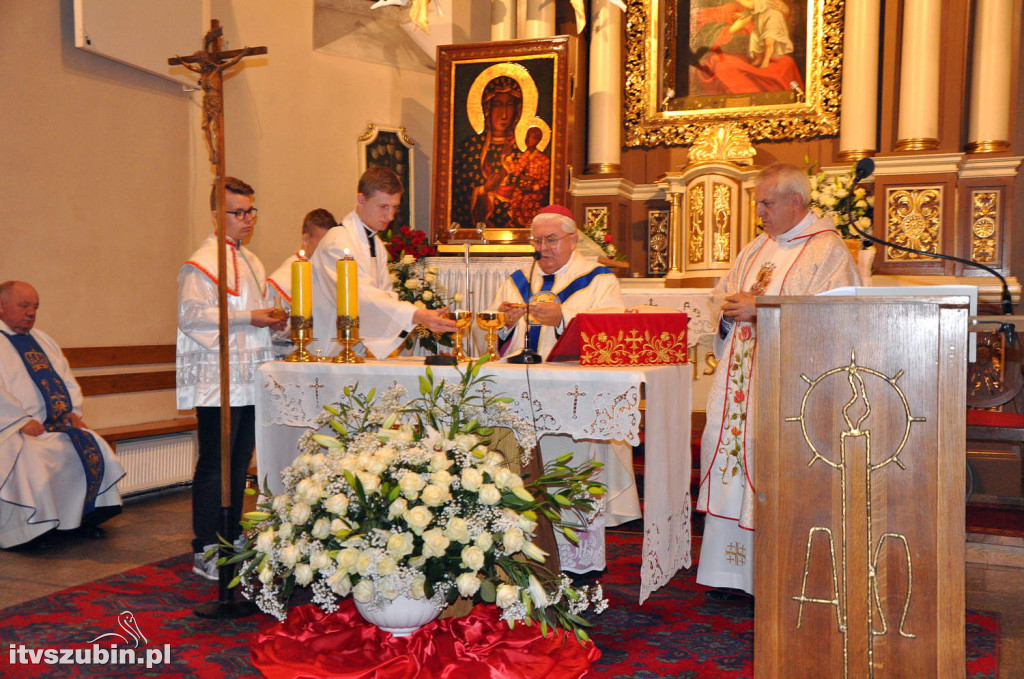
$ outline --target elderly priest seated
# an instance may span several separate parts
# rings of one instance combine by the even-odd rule
[[[33,328],[40,299],[35,289],[27,283],[10,281],[0,284],[0,412],[0,547],[8,548],[24,544],[54,529],[63,531],[75,529],[86,537],[103,537],[103,529],[97,525],[120,511],[121,501],[116,485],[125,472],[104,440],[88,430],[81,418],[83,395],[59,347],[47,334]]]
[[[535,265],[516,271],[502,284],[491,307],[506,315],[505,327],[499,332],[499,349],[504,357],[516,352],[526,346],[545,358],[571,319],[580,312],[603,310],[622,312],[625,306],[618,281],[610,269],[577,252],[578,231],[570,210],[560,205],[549,205],[538,212],[531,224],[531,242],[537,251]],[[526,303],[529,302],[529,315],[537,324],[526,325]]]

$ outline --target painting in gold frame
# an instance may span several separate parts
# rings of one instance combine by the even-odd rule
[[[632,146],[683,145],[692,143],[706,126],[729,122],[739,123],[753,140],[804,139],[837,134],[842,57],[844,0],[630,0],[627,16],[626,144]]]
[[[432,223],[434,238],[444,244],[456,240],[485,240],[490,243],[527,243],[531,218],[542,207],[552,203],[564,203],[566,187],[558,178],[565,176],[568,160],[568,141],[571,38],[565,37],[445,46],[438,47],[438,80],[436,104]]]

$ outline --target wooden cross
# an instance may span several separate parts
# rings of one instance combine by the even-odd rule
[[[218,20],[214,19],[211,23],[211,28],[204,37],[202,50],[198,51],[187,57],[173,57],[168,59],[169,65],[180,65],[200,75],[199,84],[204,93],[202,107],[204,117],[202,127],[208,145],[211,165],[217,168],[217,177],[223,176],[224,141],[223,134],[223,72],[235,65],[245,57],[267,53],[267,47],[244,47],[238,50],[221,51],[221,44],[223,30]]]
[[[231,438],[229,346],[226,275],[227,269],[225,242],[226,238],[226,219],[224,211],[224,170],[225,166],[223,100],[223,72],[248,56],[267,53],[267,47],[246,47],[239,50],[224,51],[220,50],[223,31],[219,21],[214,19],[203,40],[203,49],[187,57],[176,56],[168,59],[169,66],[180,65],[199,75],[199,84],[204,93],[202,107],[204,118],[202,126],[210,152],[210,161],[215,173],[215,208],[217,223],[218,253],[218,281],[220,384],[221,503],[223,516],[228,516],[231,502]],[[220,604],[230,600],[223,566],[220,581]],[[205,617],[229,617],[215,608],[202,613],[197,607],[196,612]]]

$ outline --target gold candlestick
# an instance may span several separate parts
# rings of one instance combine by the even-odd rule
[[[487,352],[489,356],[488,360],[491,361],[498,359],[497,342],[497,332],[505,323],[505,313],[494,311],[485,311],[476,313],[476,322],[479,327],[486,331]]]
[[[317,358],[312,355],[306,348],[310,342],[314,341],[313,332],[313,321],[311,317],[295,316],[290,316],[291,338],[297,348],[285,358],[285,362],[316,362]]]
[[[470,357],[463,351],[462,344],[466,331],[471,325],[473,321],[473,313],[470,311],[449,311],[444,314],[445,318],[455,322],[456,328],[454,335],[454,346],[452,354],[457,361],[469,361]]]
[[[353,352],[353,347],[360,343],[359,334],[359,316],[337,316],[337,336],[336,340],[341,346],[341,350],[337,356],[332,360],[336,363],[363,363],[364,359]]]

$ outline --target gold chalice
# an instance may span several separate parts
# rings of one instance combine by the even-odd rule
[[[505,313],[496,311],[477,312],[476,319],[477,326],[486,331],[486,343],[489,360],[496,360],[498,357],[497,344],[497,332],[505,323]]]
[[[455,322],[456,328],[454,335],[454,345],[452,354],[457,361],[467,361],[471,358],[463,352],[462,341],[473,321],[473,312],[462,310],[444,312],[444,318]]]

